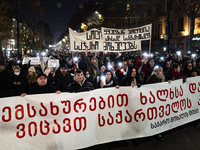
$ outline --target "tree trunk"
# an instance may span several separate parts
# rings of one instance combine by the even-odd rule
[[[0,40],[0,62],[4,62],[4,60],[2,48],[2,40]]]
[[[193,50],[192,45],[192,39],[194,35],[195,21],[195,17],[193,16],[191,16],[189,17],[190,21],[190,30],[189,43],[189,49],[192,53]]]

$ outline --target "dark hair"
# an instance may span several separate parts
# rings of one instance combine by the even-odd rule
[[[184,70],[187,71],[189,69],[187,68],[189,63],[191,63],[192,64],[192,68],[194,68],[193,65],[194,64],[190,61],[187,61],[184,66]]]
[[[84,72],[80,69],[78,69],[75,71],[75,75],[78,74],[79,74]]]
[[[113,80],[113,75],[111,71],[112,70],[105,70],[105,76],[106,74],[106,73],[110,72],[111,74],[111,80]]]
[[[179,68],[177,67],[180,66],[178,63],[173,63],[171,66],[171,69]]]
[[[152,60],[156,61],[153,59],[155,58],[150,58],[147,63],[147,67],[150,68],[151,68],[149,62]]]

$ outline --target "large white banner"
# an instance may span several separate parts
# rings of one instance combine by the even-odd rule
[[[48,149],[59,150],[64,149],[71,150],[88,147],[94,145],[114,141],[143,137],[154,135],[187,123],[195,120],[200,119],[199,111],[200,107],[199,92],[200,94],[200,77],[196,77],[192,78],[188,78],[184,84],[181,80],[173,81],[170,83],[160,83],[141,86],[140,88],[134,87],[121,87],[118,89],[113,88],[99,89],[90,92],[53,94],[29,95],[23,97],[12,97],[0,99],[0,119],[0,144],[1,150],[14,150],[18,149],[23,150],[50,150]]]
[[[69,28],[70,42],[71,51],[85,51],[85,47],[88,46],[88,51],[103,51],[103,47],[101,31],[97,29],[92,29],[86,32],[78,33]]]
[[[103,27],[101,28],[103,41],[104,41],[104,48],[109,51],[132,51],[141,50],[141,41],[148,40],[150,40],[151,39],[152,25],[153,24],[149,24],[144,26],[130,29],[121,29],[105,28]]]

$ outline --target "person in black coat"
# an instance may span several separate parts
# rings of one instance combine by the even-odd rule
[[[37,76],[37,81],[36,85],[31,87],[28,92],[28,94],[39,94],[51,93],[55,93],[59,94],[61,93],[60,91],[56,91],[56,90],[53,86],[49,86],[47,83],[47,76],[44,74],[42,73]],[[22,97],[26,95],[27,95],[27,93],[22,93],[21,95]]]
[[[60,68],[60,72],[58,76],[56,85],[56,89],[62,92],[66,92],[68,85],[72,83],[73,81],[73,75],[72,77],[71,73],[68,72],[68,66],[65,64],[61,64]]]
[[[100,80],[97,84],[97,88],[103,88],[114,87],[119,88],[119,85],[117,81],[113,76],[112,72],[110,70],[106,70],[105,72],[105,76],[101,76]]]
[[[136,84],[138,88],[139,87],[141,86],[141,80],[140,82],[139,78],[137,74],[137,71],[135,67],[134,66],[131,70],[131,74],[128,76],[122,79],[121,84],[123,86],[130,86],[134,87]]]
[[[68,92],[76,93],[79,92],[86,91],[90,91],[94,89],[93,84],[87,81],[84,76],[83,71],[79,69],[78,68],[75,72],[74,81],[68,86],[67,91]]]
[[[17,65],[13,67],[13,72],[11,74],[10,78],[8,82],[9,94],[9,96],[19,96],[23,93],[26,92],[27,85],[27,81],[25,77],[22,75],[20,67]]]
[[[7,86],[10,74],[9,73],[6,69],[5,71],[5,64],[1,62],[0,65],[0,98],[8,96],[7,94],[9,93],[7,93],[8,87]]]

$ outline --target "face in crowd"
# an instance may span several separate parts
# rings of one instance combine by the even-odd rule
[[[66,67],[62,67],[61,69],[60,67],[60,71],[63,76],[65,76],[67,73],[68,69]]]
[[[166,64],[166,68],[170,68],[170,63],[169,60]]]
[[[91,62],[97,62],[96,58],[94,57],[92,57],[91,60]]]
[[[29,76],[32,76],[33,74],[33,72],[32,71],[28,71]]]
[[[83,72],[79,73],[76,73],[74,77],[77,82],[82,82],[84,78]]]
[[[44,76],[40,76],[37,80],[38,85],[41,86],[45,86],[47,83],[47,78]]]
[[[111,73],[112,72],[107,72],[106,75],[106,80],[109,81],[110,81],[112,76]]]
[[[127,68],[127,62],[125,60],[122,65],[122,68],[125,69]]]
[[[19,69],[15,69],[14,72],[15,75],[19,76],[20,74],[20,70]]]
[[[85,77],[88,78],[90,77],[89,71],[86,71],[85,73]]]
[[[5,65],[0,65],[0,71],[5,70]]]
[[[177,68],[174,68],[175,72],[180,72],[180,66],[179,64]]]
[[[164,76],[163,73],[163,68],[161,66],[158,71],[158,76],[162,76],[160,77]]]
[[[192,65],[192,64],[193,63],[188,63],[187,68],[190,72],[193,68]]]
[[[153,59],[152,58],[149,62],[150,67],[153,68],[153,67],[155,63]]]
[[[131,77],[135,78],[133,77],[136,77],[136,69],[132,69],[131,76]]]
[[[100,72],[103,73],[106,69],[106,68],[103,64],[100,69]]]

